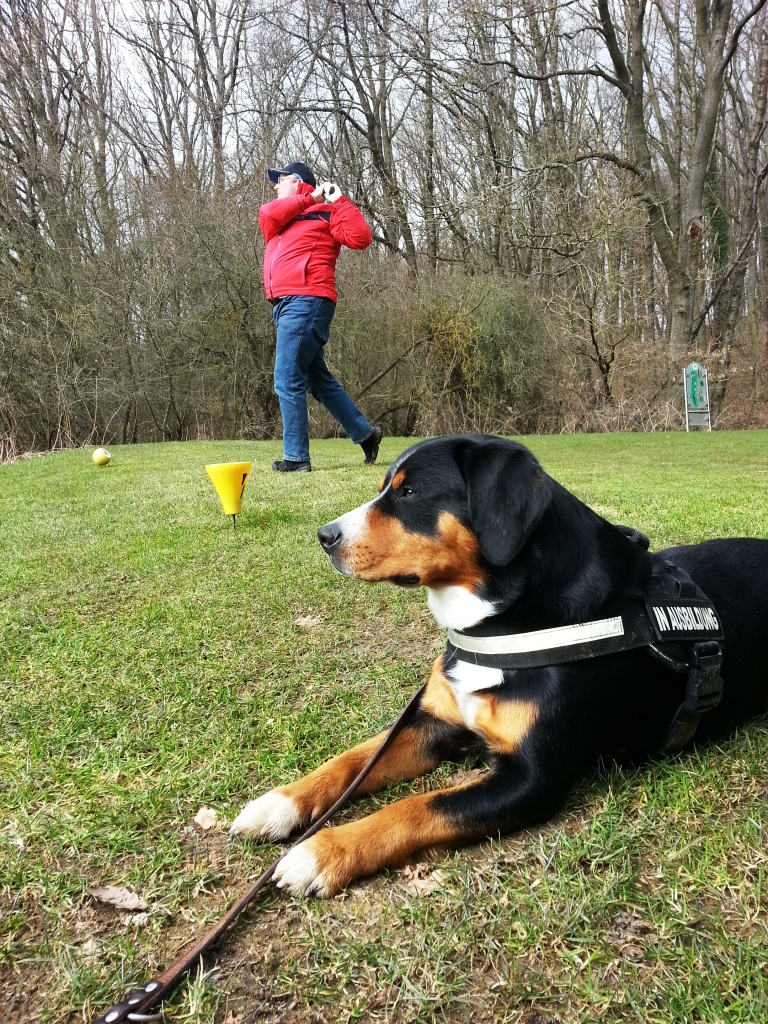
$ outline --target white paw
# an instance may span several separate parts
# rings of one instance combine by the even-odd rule
[[[243,834],[255,834],[273,840],[283,839],[290,835],[301,823],[299,812],[293,800],[277,790],[273,790],[246,805],[232,824],[229,834],[230,838]]]
[[[323,874],[319,872],[316,857],[310,850],[311,839],[294,847],[279,861],[273,876],[278,888],[285,888],[297,896],[302,894],[320,896],[326,895],[326,881]]]

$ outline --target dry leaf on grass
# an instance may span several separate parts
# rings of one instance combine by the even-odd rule
[[[90,936],[80,947],[81,956],[86,963],[92,963],[96,962],[100,959],[101,949],[100,943],[94,938]]]
[[[122,910],[143,911],[148,910],[148,905],[141,897],[125,888],[111,885],[100,887],[89,887],[88,894],[100,902],[108,904]]]
[[[653,930],[649,923],[627,912],[620,912],[610,921],[605,934],[606,939],[614,945],[622,945],[628,942],[640,940],[650,935]]]
[[[644,957],[644,951],[641,947],[634,943],[627,943],[619,949],[621,957],[625,960],[636,962],[642,960]]]
[[[446,873],[439,869],[430,872],[428,865],[422,863],[405,867],[401,873],[406,891],[412,896],[421,897],[428,896],[445,888],[446,880]]]
[[[125,925],[129,927],[141,928],[146,926],[149,921],[149,913],[145,912],[139,912],[126,915],[123,920]]]
[[[386,987],[378,989],[371,997],[368,1002],[367,1006],[368,1010],[384,1008],[389,1006],[393,1002],[398,990],[393,984]]]
[[[605,934],[605,939],[611,944],[618,947],[620,956],[625,960],[636,962],[644,958],[645,952],[641,943],[648,940],[653,931],[651,925],[627,912],[621,912],[611,920]]]
[[[216,825],[218,818],[217,812],[215,810],[202,806],[193,820],[202,830],[208,830]]]
[[[319,626],[322,622],[322,618],[321,616],[310,611],[297,617],[295,620],[296,625],[309,629]]]
[[[444,787],[454,787],[469,784],[479,780],[483,775],[487,774],[483,769],[475,768],[470,769],[459,769],[447,776],[443,781]]]

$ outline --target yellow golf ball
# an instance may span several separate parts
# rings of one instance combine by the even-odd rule
[[[111,455],[106,448],[100,447],[93,452],[92,458],[95,464],[102,466],[107,465],[111,459]]]

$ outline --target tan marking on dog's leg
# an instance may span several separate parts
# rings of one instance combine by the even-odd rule
[[[431,807],[435,794],[424,794],[404,799],[357,822],[323,830],[306,842],[297,846],[282,859],[276,872],[277,884],[297,893],[314,893],[318,895],[332,895],[357,878],[371,875],[384,868],[402,866],[418,852],[434,847],[459,844],[465,837],[461,830],[445,816]]]
[[[332,759],[302,779],[281,787],[280,792],[291,799],[296,806],[303,822],[315,819],[333,805],[363,768],[385,737],[386,731]],[[397,781],[414,779],[434,769],[440,761],[437,757],[426,752],[422,747],[419,727],[407,726],[397,737],[357,790],[357,796],[373,793]]]
[[[474,729],[481,733],[491,751],[500,754],[510,754],[516,752],[535,724],[538,713],[538,706],[533,702],[501,700],[492,695],[478,695],[480,699],[474,718]]]
[[[453,690],[448,681],[443,670],[444,657],[440,655],[434,661],[426,690],[422,699],[422,707],[436,718],[452,725],[464,726],[464,722],[457,704]]]

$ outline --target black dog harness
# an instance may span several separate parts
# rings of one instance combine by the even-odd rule
[[[464,631],[448,630],[447,655],[468,663],[506,670],[560,665],[644,647],[672,671],[688,674],[684,701],[678,709],[662,744],[661,753],[668,754],[679,751],[693,738],[703,713],[719,705],[723,687],[721,673],[723,632],[720,619],[712,603],[683,569],[669,561],[655,565],[645,596],[630,602],[616,617],[528,632],[493,632],[493,623]],[[630,538],[641,544],[647,539],[642,535]]]

